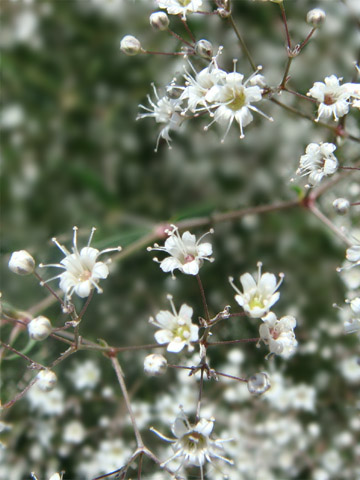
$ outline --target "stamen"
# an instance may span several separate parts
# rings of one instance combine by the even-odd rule
[[[61,245],[54,236],[51,241],[63,252],[65,256],[70,255],[70,253],[66,248],[66,247]]]
[[[92,227],[88,242],[87,246],[89,247],[91,243],[93,236],[96,230],[96,228],[94,227]]]

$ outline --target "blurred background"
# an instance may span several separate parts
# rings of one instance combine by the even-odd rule
[[[93,245],[98,248],[121,245],[124,249],[150,232],[156,224],[296,198],[297,193],[290,181],[308,142],[335,142],[332,132],[288,113],[265,100],[260,107],[275,119],[272,124],[258,115],[246,129],[243,141],[234,125],[222,145],[223,130],[215,125],[203,132],[208,120],[200,118],[185,123],[181,131],[173,133],[171,151],[163,141],[157,154],[154,150],[160,126],[151,119],[134,121],[154,82],[161,96],[175,75],[180,82],[184,63],[179,57],[147,55],[128,57],[119,52],[120,39],[127,34],[136,35],[148,51],[179,51],[179,42],[164,32],[154,32],[149,25],[149,14],[156,10],[155,2],[140,0],[1,0],[2,93],[1,97],[2,293],[6,311],[27,311],[47,295],[32,277],[19,278],[6,269],[11,251],[26,249],[41,263],[57,262],[63,257],[49,239],[55,236],[70,248],[73,225],[79,226],[79,245],[86,244],[92,225],[97,227]],[[237,442],[228,456],[239,456],[238,465],[229,475],[233,479],[352,480],[359,477],[359,392],[358,338],[342,334],[342,321],[349,313],[332,308],[334,303],[343,305],[347,292],[360,287],[359,272],[345,272],[345,284],[336,270],[345,258],[345,246],[305,210],[295,209],[216,224],[213,241],[215,262],[204,266],[201,273],[211,312],[215,314],[229,304],[238,311],[227,277],[255,271],[260,259],[265,271],[286,273],[276,314],[297,316],[298,354],[289,360],[265,361],[266,348],[256,349],[253,344],[234,349],[222,347],[211,353],[211,366],[246,378],[259,370],[272,371],[279,386],[272,399],[251,399],[246,387],[220,382],[206,385],[204,402],[209,411],[215,404],[219,418],[218,437],[222,431]],[[87,479],[119,468],[134,448],[132,434],[109,361],[94,352],[81,352],[58,365],[59,388],[54,398],[24,398],[4,414],[1,478],[12,480],[29,479],[32,471],[45,480],[54,471],[66,470],[65,479]],[[194,307],[194,319],[204,314],[195,278],[178,275],[176,281],[162,273],[144,247],[112,265],[111,277],[103,283],[104,295],[94,297],[82,326],[82,335],[94,341],[101,337],[116,346],[152,343],[154,330],[147,318],[169,307],[165,294],[173,293],[176,306],[186,303]],[[359,49],[359,3],[355,0],[285,2],[293,43],[301,42],[310,30],[305,21],[307,10],[318,6],[327,12],[327,21],[291,67],[291,88],[303,94],[331,73],[349,82],[354,78]],[[168,435],[172,405],[181,401],[192,415],[194,383],[172,372],[159,379],[144,379],[142,365],[146,352],[121,354],[120,358],[146,440],[156,443],[148,429],[152,424]],[[271,85],[280,83],[286,62],[283,27],[277,4],[241,0],[233,2],[233,14],[254,58]],[[247,77],[252,73],[227,22],[215,16],[192,15],[188,22],[197,39],[207,38],[215,49],[225,46],[218,65],[231,72],[233,58],[238,58],[237,69]],[[358,202],[360,177],[356,172],[321,197],[320,208],[338,227],[360,228],[358,207],[344,217],[336,216],[331,202],[341,195]],[[2,402],[11,399],[33,376],[23,359],[10,355],[2,366]],[[65,348],[53,340],[29,345],[26,330],[17,338],[15,346],[43,364],[50,364]],[[224,324],[215,332],[218,340],[257,336],[257,324],[243,319]],[[345,141],[337,149],[341,162],[348,165],[359,156],[358,143]],[[283,92],[281,101],[311,115],[312,105]],[[43,311],[56,326],[62,326],[65,318],[56,304]],[[359,112],[349,114],[346,125],[351,134],[359,136]],[[80,378],[86,365],[94,377],[80,388],[71,375]],[[169,478],[153,475],[156,470],[148,461],[142,479]],[[187,36],[179,19],[171,17],[171,29]],[[207,64],[203,59],[190,59],[198,71]],[[12,326],[2,328],[3,341],[8,341]],[[215,469],[209,469],[209,478],[223,478]],[[187,478],[200,478],[196,468]],[[233,414],[234,432],[227,424]]]

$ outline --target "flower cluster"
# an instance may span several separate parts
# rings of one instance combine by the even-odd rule
[[[166,95],[160,98],[154,86],[156,104],[148,95],[148,100],[151,107],[139,106],[148,113],[139,114],[137,118],[153,117],[157,123],[165,124],[159,135],[156,146],[157,151],[160,138],[164,138],[169,145],[169,130],[177,130],[185,119],[197,116],[201,113],[208,113],[213,120],[203,129],[207,130],[215,122],[225,126],[225,133],[221,142],[223,142],[234,121],[238,123],[240,131],[240,138],[244,138],[244,128],[253,121],[253,111],[272,121],[274,120],[252,104],[262,101],[263,95],[262,87],[266,85],[264,77],[259,74],[260,68],[244,82],[244,75],[235,71],[227,72],[219,68],[215,56],[207,67],[198,72],[189,64],[193,72],[189,73],[185,67],[185,86],[176,84],[174,80],[168,89],[173,95],[175,91],[175,99]]]
[[[269,355],[274,354],[287,358],[293,354],[297,345],[297,342],[293,331],[296,325],[296,319],[291,316],[286,316],[278,320],[275,314],[269,310],[279,299],[280,295],[277,291],[283,280],[285,274],[279,273],[280,278],[277,282],[275,275],[267,272],[262,274],[262,263],[258,261],[258,269],[257,282],[249,272],[239,276],[243,289],[242,293],[235,284],[232,277],[229,278],[230,283],[237,293],[234,298],[247,315],[253,318],[261,318],[263,322],[260,326],[259,331],[260,338],[265,344],[269,346]]]

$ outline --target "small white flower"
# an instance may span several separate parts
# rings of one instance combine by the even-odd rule
[[[94,389],[100,380],[101,372],[98,366],[93,360],[88,360],[82,363],[78,363],[68,374],[77,390]]]
[[[152,376],[158,376],[164,374],[167,368],[167,361],[165,357],[163,355],[159,354],[151,354],[147,356],[146,356],[144,360],[144,370],[147,375]]]
[[[86,247],[84,247],[79,251],[77,245],[77,234],[78,228],[74,226],[73,244],[72,253],[69,252],[66,247],[58,243],[55,237],[52,239],[56,246],[64,253],[65,257],[59,264],[48,264],[46,265],[40,264],[39,267],[54,267],[64,269],[64,272],[47,280],[46,283],[55,279],[60,278],[59,288],[65,293],[65,302],[67,303],[75,292],[81,298],[88,297],[94,287],[98,293],[103,293],[98,284],[101,279],[107,278],[109,271],[107,264],[111,261],[101,262],[97,261],[98,257],[103,254],[114,251],[120,251],[122,247],[111,248],[100,251],[90,246],[96,228],[92,228],[90,236]]]
[[[346,258],[349,262],[353,263],[352,267],[359,266],[360,264],[360,244],[358,245],[353,245],[346,250]]]
[[[80,444],[84,440],[85,436],[86,433],[83,424],[78,421],[74,420],[66,424],[65,429],[64,427],[63,438],[64,442],[72,444]]]
[[[237,293],[235,299],[248,315],[253,318],[262,318],[278,300],[280,296],[280,293],[276,291],[282,283],[284,276],[283,272],[279,274],[280,280],[276,283],[276,275],[267,272],[263,274],[261,273],[262,263],[258,261],[258,277],[256,282],[254,278],[250,273],[246,273],[240,276],[240,281],[243,288],[243,293],[238,289],[233,282],[233,277],[229,278],[230,283]]]
[[[190,424],[186,416],[184,414],[176,418],[171,430],[175,438],[168,438],[153,428],[151,430],[165,441],[173,443],[174,455],[161,464],[161,468],[176,458],[181,459],[181,466],[186,466],[190,465],[200,467],[201,475],[201,479],[203,480],[203,465],[207,462],[212,462],[213,459],[218,459],[230,464],[234,463],[220,454],[222,447],[222,443],[230,440],[226,439],[214,439],[210,438],[215,421],[213,417],[209,419],[202,418],[194,425]]]
[[[141,44],[139,40],[135,37],[131,35],[127,35],[121,39],[120,46],[121,51],[127,55],[132,56],[136,55],[141,52]]]
[[[297,346],[297,342],[295,338],[294,329],[296,326],[296,319],[292,316],[288,316],[282,317],[279,321],[273,312],[269,312],[266,316],[262,318],[264,323],[260,325],[259,332],[260,338],[265,344],[269,346],[270,354],[275,354],[287,358],[291,356]]]
[[[199,11],[202,4],[202,0],[157,0],[159,8],[167,9],[168,14],[175,15],[182,14],[182,19],[186,20],[186,14],[190,12],[191,13]]]
[[[9,260],[8,266],[11,271],[19,275],[27,275],[33,273],[35,268],[35,261],[33,257],[25,250],[13,252]]]
[[[158,136],[156,144],[155,152],[157,152],[159,144],[160,138],[163,138],[171,149],[170,144],[171,139],[169,135],[170,130],[178,130],[184,119],[180,114],[182,110],[180,99],[172,99],[165,96],[160,98],[154,84],[152,84],[156,103],[151,99],[150,95],[147,96],[148,101],[152,109],[140,104],[139,107],[149,113],[142,113],[137,116],[136,120],[148,117],[153,117],[157,123],[166,124],[161,130]]]
[[[236,72],[227,73],[222,82],[213,86],[208,92],[205,97],[205,101],[209,103],[214,110],[214,120],[204,129],[206,129],[215,122],[228,124],[222,142],[223,142],[234,120],[239,124],[240,130],[240,138],[244,138],[243,128],[252,122],[253,118],[251,111],[255,111],[269,120],[274,121],[269,117],[256,107],[251,104],[262,100],[261,88],[257,85],[247,86],[250,81],[258,75],[258,70],[247,80],[243,83],[244,75]]]
[[[324,177],[335,173],[338,167],[338,161],[333,153],[336,149],[335,145],[331,143],[311,143],[306,147],[305,154],[300,157],[300,164],[296,174],[302,176],[309,175],[309,182],[310,186],[318,185]]]
[[[324,82],[315,82],[313,86],[307,94],[319,102],[317,121],[322,117],[327,118],[333,116],[336,121],[341,117],[348,113],[350,104],[349,100],[351,96],[351,92],[349,91],[348,84],[340,85],[341,78],[337,78],[334,74],[325,78]]]
[[[167,252],[170,256],[159,262],[158,258],[154,258],[154,261],[160,263],[160,268],[165,272],[171,272],[174,279],[173,271],[178,268],[182,273],[190,275],[197,275],[205,259],[211,262],[215,259],[209,256],[212,254],[212,245],[209,243],[200,243],[204,236],[209,233],[213,233],[213,229],[202,236],[197,241],[195,236],[187,231],[183,233],[181,237],[176,226],[171,224],[172,230],[166,230],[168,237],[163,247],[162,247],[155,243],[153,247],[146,248],[149,251],[155,250]]]
[[[199,337],[198,336],[199,327],[192,323],[191,319],[193,314],[193,309],[184,303],[177,314],[171,295],[167,295],[172,308],[173,314],[169,311],[160,311],[156,316],[156,321],[151,316],[150,323],[161,328],[155,334],[155,340],[160,344],[167,344],[167,351],[177,353],[187,346],[189,351],[195,350],[191,343],[197,341]]]

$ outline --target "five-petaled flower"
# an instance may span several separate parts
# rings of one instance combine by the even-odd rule
[[[276,292],[283,280],[284,274],[282,273],[279,274],[280,279],[277,283],[275,275],[267,272],[263,274],[261,273],[262,263],[258,261],[258,277],[256,282],[254,278],[250,273],[246,273],[240,276],[240,281],[243,288],[243,293],[238,289],[233,282],[233,277],[229,278],[230,283],[237,293],[235,299],[248,315],[253,318],[262,318],[278,300],[280,296],[280,292]]]
[[[181,459],[181,466],[193,466],[200,467],[201,480],[204,478],[203,471],[203,465],[207,462],[212,462],[215,458],[230,464],[234,463],[220,454],[222,451],[222,444],[230,439],[212,439],[210,436],[212,432],[215,420],[213,418],[207,419],[201,417],[195,425],[190,424],[184,413],[176,418],[171,430],[175,438],[170,438],[165,436],[153,428],[150,429],[162,439],[173,444],[174,454],[160,465],[163,467],[176,458]]]
[[[350,104],[349,100],[352,95],[351,89],[349,89],[349,84],[340,85],[341,78],[337,78],[335,74],[325,78],[323,82],[315,82],[313,86],[307,94],[319,102],[317,121],[322,117],[327,118],[333,116],[336,121],[341,117],[347,114],[349,110]]]
[[[306,147],[305,154],[300,157],[300,163],[296,174],[302,176],[309,175],[309,187],[317,185],[321,182],[322,178],[335,173],[338,167],[338,161],[333,152],[336,150],[336,146],[331,143],[311,143]]]
[[[293,354],[297,346],[297,342],[295,338],[294,329],[296,325],[296,320],[292,315],[284,316],[279,321],[273,312],[269,312],[266,316],[262,318],[264,323],[260,325],[259,332],[260,338],[265,344],[269,346],[270,351],[269,355],[274,354],[287,358]]]
[[[152,316],[150,319],[150,323],[161,328],[155,334],[155,340],[160,344],[167,344],[167,351],[177,353],[187,346],[189,351],[193,351],[194,349],[190,342],[195,342],[199,339],[198,335],[199,327],[192,322],[193,309],[184,303],[177,314],[171,295],[167,295],[172,308],[173,314],[169,311],[160,311],[156,316],[156,321]]]
[[[103,254],[114,251],[120,251],[122,247],[111,248],[100,251],[90,246],[96,228],[92,228],[90,236],[87,245],[79,251],[77,245],[77,236],[78,228],[74,226],[74,229],[72,253],[68,251],[66,247],[62,245],[54,237],[52,240],[65,256],[58,264],[40,264],[39,267],[54,267],[63,269],[64,272],[49,279],[45,283],[60,278],[59,288],[65,293],[65,304],[69,301],[74,293],[83,298],[88,297],[94,287],[98,293],[103,293],[98,283],[102,279],[108,278],[109,270],[107,265],[110,261],[103,262],[97,261],[98,257]]]
[[[202,236],[197,241],[195,236],[188,231],[184,232],[181,237],[175,224],[170,226],[173,228],[165,230],[168,235],[168,237],[163,247],[156,244],[152,247],[147,248],[148,251],[156,250],[163,251],[171,255],[160,262],[157,258],[153,259],[160,264],[160,268],[165,272],[171,272],[174,279],[173,271],[178,268],[182,273],[192,275],[197,275],[204,259],[211,262],[215,259],[209,256],[212,254],[212,245],[209,243],[200,243],[203,237],[209,233],[213,233],[213,229]]]

